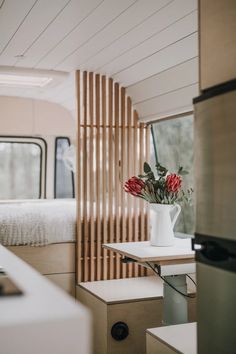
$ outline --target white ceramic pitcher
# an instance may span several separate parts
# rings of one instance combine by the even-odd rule
[[[152,246],[174,246],[174,234],[173,229],[179,215],[181,211],[180,205],[176,204],[165,204],[151,203],[150,206],[150,242]],[[172,219],[170,218],[172,213]],[[173,213],[175,209],[174,216]]]

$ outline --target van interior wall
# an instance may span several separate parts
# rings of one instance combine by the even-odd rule
[[[46,101],[26,98],[0,96],[0,105],[1,109],[0,124],[0,136],[38,137],[43,138],[47,144],[47,191],[46,198],[54,198],[53,186],[54,176],[54,162],[55,140],[56,136],[70,137],[71,143],[75,144],[76,128],[76,123],[70,112],[58,104]]]

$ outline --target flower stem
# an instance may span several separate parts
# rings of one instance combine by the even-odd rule
[[[157,166],[159,162],[158,161],[157,149],[155,140],[154,133],[153,125],[151,123],[151,132],[154,149],[155,158],[156,164]]]

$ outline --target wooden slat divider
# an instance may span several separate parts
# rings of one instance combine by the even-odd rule
[[[108,154],[109,167],[108,186],[108,194],[109,216],[109,236],[108,238],[110,243],[114,242],[114,214],[113,210],[114,198],[113,188],[114,184],[113,182],[114,170],[114,156],[113,152],[114,148],[113,139],[113,129],[114,123],[113,116],[114,114],[113,105],[114,87],[113,80],[109,79],[108,87],[109,103],[108,107],[109,117],[109,121],[110,129],[109,127],[108,145],[109,149]],[[115,276],[114,271],[114,253],[110,251],[109,277],[109,279],[114,279]]]
[[[139,134],[140,139],[139,144],[140,153],[139,166],[139,173],[143,173],[144,153],[145,149],[144,140],[144,124],[142,123],[140,123]],[[145,239],[144,220],[144,203],[142,199],[140,199],[139,203],[139,207],[140,227],[140,241],[146,240]],[[141,268],[139,270],[139,275],[143,275],[144,274],[144,270],[145,269]]]
[[[144,123],[139,123],[137,112],[133,110],[131,98],[126,96],[125,88],[121,87],[110,78],[98,74],[83,72],[82,79],[79,70],[76,74],[78,110],[78,126],[77,161],[78,165],[77,182],[77,234],[77,282],[136,276],[145,274],[137,265],[129,265],[121,264],[120,256],[102,248],[102,243],[113,242],[140,241],[146,239],[149,222],[143,201],[123,192],[123,188],[125,181],[133,176],[143,172],[143,162],[147,159],[149,152],[149,130]]]
[[[107,211],[106,199],[107,199],[106,195],[107,189],[106,187],[107,183],[106,168],[107,164],[107,160],[106,155],[107,157],[106,148],[107,150],[106,137],[106,120],[107,116],[106,105],[107,98],[106,81],[106,77],[102,75],[102,122],[103,126],[102,131],[102,228],[103,234],[102,241],[103,243],[107,243]],[[106,280],[107,278],[107,250],[103,248],[103,279]]]
[[[125,88],[122,87],[121,90],[121,145],[121,179],[120,177],[122,189],[121,190],[121,238],[122,242],[126,242],[126,232],[127,228],[126,221],[127,217],[126,208],[126,194],[123,189],[124,184],[127,178],[127,163],[126,159],[127,153],[126,129],[126,107],[125,103],[126,97],[125,92]],[[122,278],[126,277],[127,270],[127,266],[124,264],[122,264]]]
[[[115,82],[115,87],[114,94],[115,92],[114,103],[114,107],[115,129],[115,174],[114,172],[115,180],[115,240],[116,242],[120,242],[120,183],[119,176],[120,178],[119,149],[119,120],[120,116],[119,97],[119,84]],[[118,254],[116,254],[115,274],[115,278],[118,279],[120,278],[120,258]]]
[[[131,130],[132,122],[132,105],[131,98],[127,96],[127,123],[128,129],[127,127],[128,133],[128,137],[127,141],[128,149],[127,153],[128,153],[127,163],[127,167],[128,173],[129,178],[133,176],[132,163],[134,156],[132,156],[133,151],[132,148],[132,128]],[[129,195],[128,196],[127,210],[128,214],[127,216],[128,222],[128,240],[126,241],[131,242],[133,239],[132,218],[132,206],[133,196]],[[134,269],[133,264],[128,264],[128,275],[130,278],[133,274]]]
[[[82,227],[81,218],[81,163],[81,101],[80,96],[81,98],[80,89],[81,85],[80,84],[80,71],[76,71],[76,88],[77,106],[78,104],[77,111],[78,116],[77,127],[77,197],[77,231],[76,254],[76,266],[77,278],[78,282],[82,281],[83,279],[81,270],[82,268],[82,249],[81,251],[82,238],[81,225]]]
[[[84,123],[83,134],[83,215],[84,237],[84,256],[85,260],[84,267],[84,278],[86,282],[89,278],[89,270],[87,256],[88,258],[88,225],[87,202],[88,198],[87,187],[88,189],[87,180],[88,171],[87,166],[88,168],[87,159],[87,126],[86,128],[87,120],[87,73],[85,70],[83,73],[83,119]]]
[[[138,135],[137,137],[138,129],[138,115],[137,111],[134,111],[134,127],[133,132],[134,152],[134,156],[138,156],[138,140],[137,142]],[[137,207],[138,201],[137,199],[134,203],[134,215],[133,219],[134,229],[134,241],[139,241],[139,233],[140,231],[138,225],[139,227],[138,220],[138,209]],[[135,157],[133,160],[133,167],[134,175],[137,176],[140,172],[138,167],[137,160]],[[138,276],[139,274],[139,266],[135,265],[134,270],[134,276]]]
[[[89,74],[89,114],[90,118],[89,151],[89,167],[90,165],[89,172],[90,196],[89,200],[90,220],[90,281],[94,281],[95,277],[95,266],[94,262],[95,250],[95,231],[94,208],[94,75],[91,71]]]
[[[100,134],[100,75],[96,73],[95,80],[95,89],[96,89],[95,93],[96,97],[95,96],[96,112],[96,123],[97,127],[96,132],[96,254],[97,258],[96,267],[96,280],[102,279],[101,278],[101,264],[100,260],[101,254],[101,240],[102,242],[101,235],[101,200],[100,175],[101,169],[100,162],[101,158],[100,153],[100,143],[101,139]]]

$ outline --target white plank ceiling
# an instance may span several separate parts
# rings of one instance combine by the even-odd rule
[[[54,88],[34,89],[23,89],[0,87],[0,95],[20,96],[44,99],[59,103],[71,111],[75,116],[75,96],[74,73],[76,69],[86,70],[108,75],[126,87],[142,119],[147,120],[154,119],[192,109],[192,98],[198,94],[197,0],[49,0],[5,0],[0,11],[0,65],[16,67],[67,71],[71,74],[64,82]]]

